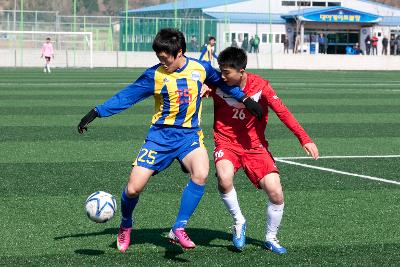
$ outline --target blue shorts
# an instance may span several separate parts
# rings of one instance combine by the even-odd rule
[[[156,173],[160,172],[170,166],[175,159],[177,159],[181,162],[190,152],[200,147],[205,148],[203,141],[203,134],[201,128],[181,128],[162,125],[163,126],[152,125],[147,136],[145,142],[140,150],[136,159],[133,164],[134,165],[139,166],[156,171]]]

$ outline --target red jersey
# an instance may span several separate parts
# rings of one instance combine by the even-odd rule
[[[216,145],[224,144],[234,144],[242,146],[244,149],[248,149],[263,146],[268,149],[268,143],[265,137],[265,131],[268,120],[268,111],[270,107],[277,115],[280,120],[295,134],[302,145],[312,142],[311,138],[307,134],[288,109],[277,96],[275,92],[268,81],[255,74],[247,73],[247,80],[245,88],[243,88],[244,93],[260,104],[264,111],[264,119],[258,120],[245,108],[244,104],[237,101],[233,98],[225,94],[218,88],[214,91],[212,95],[214,102],[214,141]]]
[[[372,42],[372,46],[377,46],[378,44],[378,39],[379,41],[378,37],[374,36],[373,36],[371,40]]]

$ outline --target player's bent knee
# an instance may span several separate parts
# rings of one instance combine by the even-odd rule
[[[218,188],[220,192],[226,193],[230,191],[232,189],[233,185],[233,181],[230,177],[226,177],[224,178],[219,176],[218,179]]]
[[[142,189],[136,188],[134,188],[136,187],[128,184],[127,188],[126,189],[126,193],[129,198],[130,196],[130,198],[139,196],[139,195],[142,191]]]
[[[284,203],[284,198],[282,190],[276,190],[269,192],[269,194],[268,194],[270,202],[274,203],[272,204],[280,205]]]
[[[205,184],[207,181],[208,174],[208,170],[200,170],[202,171],[197,171],[192,174],[191,173],[191,177],[192,181],[196,183],[197,184]]]

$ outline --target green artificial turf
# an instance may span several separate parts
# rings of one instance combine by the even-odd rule
[[[360,266],[396,265],[400,260],[400,242],[399,221],[400,185],[277,162],[285,192],[285,211],[279,237],[289,254],[279,256],[264,250],[266,194],[252,187],[242,171],[236,175],[235,184],[243,212],[248,222],[247,245],[241,254],[234,250],[231,243],[230,226],[232,221],[220,199],[216,187],[215,169],[212,160],[206,193],[188,226],[188,233],[197,245],[196,250],[186,251],[169,243],[165,237],[174,221],[178,209],[181,193],[188,179],[181,171],[177,163],[151,179],[135,211],[135,225],[132,235],[132,245],[124,255],[115,249],[120,216],[119,210],[113,220],[104,224],[95,224],[86,217],[83,204],[87,196],[97,190],[109,191],[118,199],[129,175],[130,166],[145,138],[154,109],[151,98],[114,117],[95,120],[84,135],[79,135],[75,129],[79,121],[94,105],[101,103],[139,76],[144,69],[56,69],[48,76],[39,69],[2,69],[0,71],[0,235],[0,265],[15,266],[166,266],[170,265],[221,266],[311,265]],[[379,156],[400,154],[400,76],[398,72],[358,71],[308,71],[258,70],[254,72],[270,80],[277,93],[317,144],[322,156]],[[322,158],[317,161],[299,158],[289,160],[298,163],[400,182],[400,158]],[[277,158],[306,156],[296,139],[271,111],[269,126],[266,132],[272,154]],[[203,128],[207,147],[211,159],[213,111],[211,99],[203,101]]]

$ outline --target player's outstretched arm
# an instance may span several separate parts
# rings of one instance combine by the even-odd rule
[[[87,127],[89,123],[91,123],[97,116],[98,118],[98,114],[95,108],[94,108],[91,110],[83,117],[78,125],[78,131],[81,135],[85,129],[87,132]]]
[[[307,155],[311,155],[315,160],[317,160],[319,156],[319,152],[317,146],[313,143],[305,143],[307,144],[303,145],[303,148],[307,154]]]

